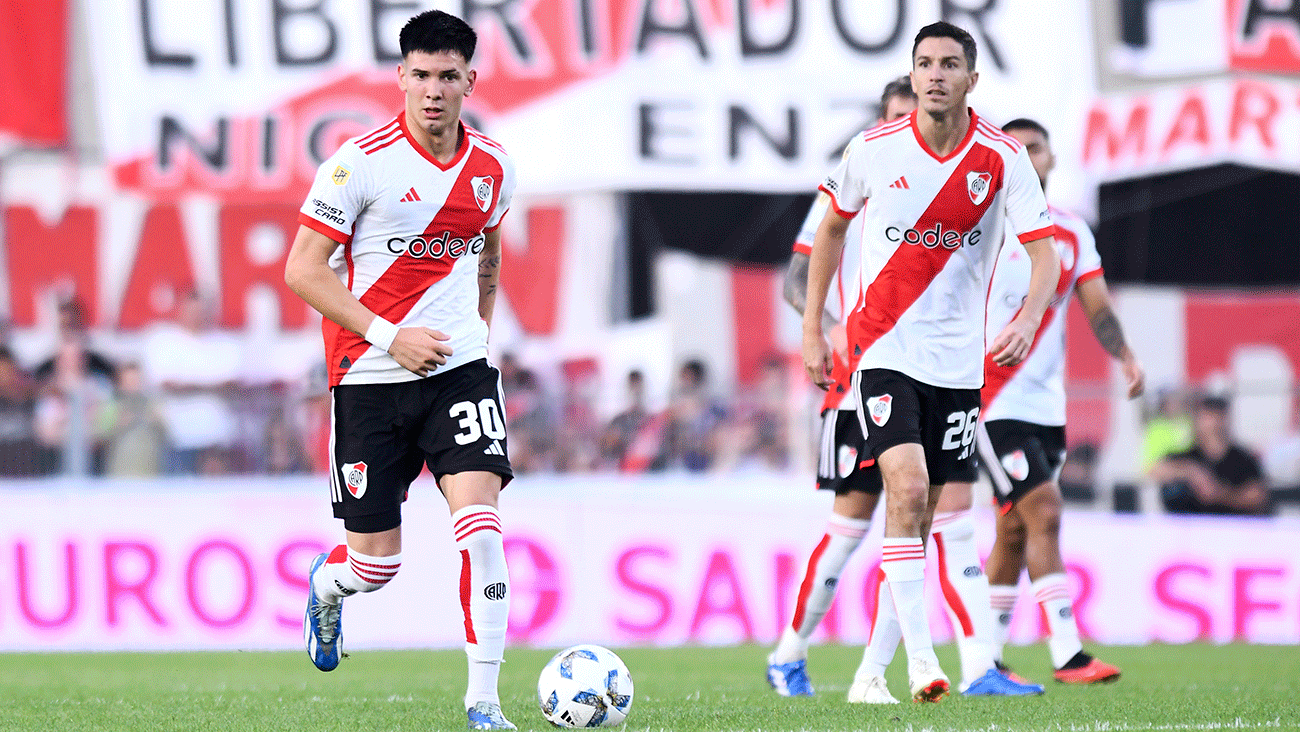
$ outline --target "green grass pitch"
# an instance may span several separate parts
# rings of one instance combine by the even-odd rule
[[[1070,688],[1050,681],[1045,647],[1009,648],[1007,659],[1022,674],[1048,684],[1046,696],[1026,699],[949,698],[936,705],[903,704],[884,707],[846,704],[844,694],[861,654],[858,647],[814,646],[809,668],[819,695],[811,699],[780,699],[768,689],[764,677],[765,648],[750,646],[723,648],[616,649],[630,668],[637,689],[626,730],[889,730],[897,732],[936,730],[1115,732],[1132,730],[1300,729],[1300,648],[1194,645],[1103,648],[1098,654],[1124,668],[1124,677],[1114,685]],[[140,731],[333,730],[463,730],[464,655],[458,651],[418,652],[359,651],[328,675],[314,670],[304,653],[0,654],[0,730]],[[537,710],[536,675],[553,651],[508,649],[500,683],[504,710],[522,730],[551,729]],[[901,654],[891,669],[890,690],[901,698],[907,693]],[[958,667],[952,647],[938,649],[945,669],[954,676]]]

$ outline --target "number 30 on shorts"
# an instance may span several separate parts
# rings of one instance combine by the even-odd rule
[[[955,450],[961,448],[962,452],[958,459],[968,457],[971,452],[971,446],[974,441],[975,431],[978,423],[980,408],[976,407],[967,412],[957,411],[950,413],[947,418],[947,422],[952,426],[945,432],[942,450]]]
[[[450,409],[450,418],[459,419],[458,425],[462,430],[454,436],[457,445],[466,445],[476,441],[482,436],[495,440],[501,439],[506,436],[505,424],[496,401],[490,398],[484,398],[476,404],[468,400],[456,403]]]

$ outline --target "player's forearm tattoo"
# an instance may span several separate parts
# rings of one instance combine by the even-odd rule
[[[1090,325],[1098,341],[1109,354],[1118,359],[1123,358],[1128,349],[1119,323],[1111,308],[1104,307],[1090,317]]]
[[[479,271],[480,285],[483,294],[491,294],[496,292],[501,261],[500,255],[494,255],[481,258],[479,262]]]
[[[784,283],[783,294],[787,302],[791,304],[798,313],[803,314],[806,308],[807,290],[807,282],[810,260],[808,256],[796,253],[792,258]]]

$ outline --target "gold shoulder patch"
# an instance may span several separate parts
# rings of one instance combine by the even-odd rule
[[[349,178],[352,172],[351,168],[341,164],[338,164],[332,175],[332,179],[335,185],[343,186]]]

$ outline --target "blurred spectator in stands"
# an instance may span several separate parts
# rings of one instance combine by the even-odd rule
[[[100,433],[105,436],[104,473],[110,477],[149,477],[161,474],[165,448],[165,436],[159,403],[146,392],[143,372],[139,363],[129,362],[121,365],[117,370],[116,388],[113,397],[101,414]]]
[[[507,384],[503,381],[511,463],[516,472],[527,473],[554,469],[554,455],[556,444],[557,420],[549,404],[540,382],[535,373],[528,368],[521,368],[516,371],[513,384]]]
[[[288,475],[306,473],[312,471],[312,461],[299,436],[300,431],[294,428],[285,412],[280,410],[271,416],[266,426],[263,444],[264,455],[260,467],[262,473],[272,475]]]
[[[667,467],[697,472],[708,470],[714,462],[718,448],[719,429],[727,415],[725,407],[710,394],[705,364],[696,358],[684,363],[679,370],[677,387],[668,408],[667,441]]]
[[[1149,475],[1160,486],[1162,499],[1167,510],[1173,513],[1192,513],[1264,515],[1272,512],[1271,496],[1259,461],[1247,450],[1234,443],[1229,432],[1229,404],[1224,397],[1210,395],[1199,398],[1193,411],[1193,444],[1189,450],[1168,455],[1156,463]]]
[[[1099,451],[1097,446],[1091,442],[1083,442],[1069,448],[1059,476],[1059,485],[1063,498],[1067,501],[1083,503],[1092,503],[1096,497],[1096,474]]]
[[[720,471],[739,469],[783,470],[788,467],[790,453],[786,398],[790,392],[787,384],[788,374],[784,360],[779,354],[770,354],[763,362],[757,383],[740,395],[728,421],[721,427],[719,457],[712,469]]]
[[[241,355],[237,341],[211,328],[212,308],[199,292],[191,290],[180,300],[176,322],[159,324],[147,338],[144,345],[144,369],[150,385],[161,394],[163,416],[169,443],[165,470],[170,474],[219,474],[229,471],[230,451],[236,440],[238,423],[230,400],[235,396],[241,365]]]
[[[1290,427],[1286,432],[1272,440],[1264,452],[1262,459],[1265,472],[1273,487],[1273,496],[1279,502],[1300,504],[1300,389],[1293,394]]]
[[[600,425],[596,414],[595,401],[600,384],[599,364],[593,358],[569,359],[561,364],[560,372],[563,379],[563,393],[560,412],[559,438],[556,451],[555,471],[568,473],[593,472],[598,466],[600,455],[598,443],[600,432]]]
[[[44,378],[38,379],[35,418],[35,429],[42,459],[52,471],[82,476],[102,472],[104,435],[98,428],[102,425],[101,411],[109,408],[112,398],[113,384],[102,372],[96,373],[90,371],[90,355],[86,347],[84,331],[70,330],[61,333],[57,351]]]
[[[116,366],[110,359],[91,348],[82,303],[75,295],[60,300],[57,307],[57,333],[55,353],[36,367],[33,374],[38,383],[47,381],[54,376],[55,362],[64,341],[73,340],[84,351],[85,369],[91,375],[100,379],[109,384],[114,383],[116,375]]]
[[[643,373],[639,370],[633,369],[626,376],[627,407],[612,418],[602,432],[600,442],[601,466],[607,469],[618,469],[634,439],[648,420],[649,416],[645,403],[645,386]]]
[[[1187,397],[1182,391],[1166,388],[1158,391],[1153,412],[1145,419],[1141,459],[1142,472],[1147,473],[1163,458],[1167,455],[1186,451],[1193,443],[1193,428],[1187,405]]]
[[[309,371],[303,391],[303,400],[301,406],[303,436],[302,441],[309,457],[312,473],[327,473],[331,471],[330,443],[332,432],[332,396],[328,386],[328,377],[326,364],[322,361]]]
[[[34,425],[35,403],[33,382],[17,363],[8,347],[0,346],[0,477],[27,477],[44,473],[38,455],[38,447],[35,437]]]

